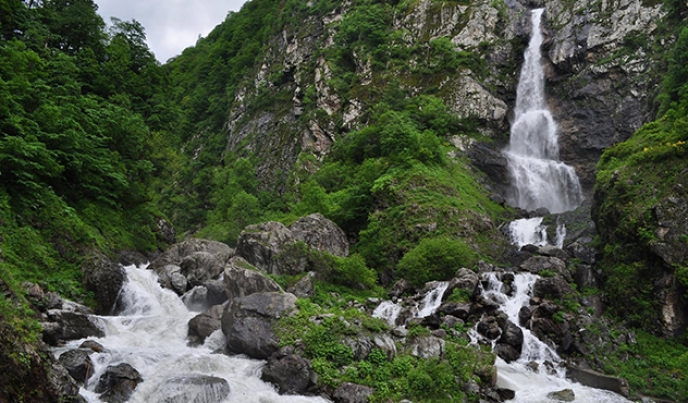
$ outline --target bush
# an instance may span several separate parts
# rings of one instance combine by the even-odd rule
[[[436,280],[449,280],[460,267],[471,266],[476,262],[476,255],[470,247],[460,240],[447,237],[438,237],[436,238],[427,238],[422,241],[414,248],[409,251],[399,262],[396,273],[418,287],[429,281]]]

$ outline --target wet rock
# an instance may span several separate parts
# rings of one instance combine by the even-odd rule
[[[301,395],[306,393],[308,388],[311,383],[310,362],[306,359],[297,354],[294,354],[293,347],[281,348],[277,353],[271,356],[262,371],[261,379],[266,382],[273,383],[281,394],[297,394]]]
[[[516,394],[514,390],[503,388],[497,388],[495,390],[499,396],[500,397],[500,401],[506,401],[514,399]]]
[[[502,343],[496,343],[492,351],[501,358],[508,363],[517,360],[520,356],[521,353],[512,346],[508,344]]]
[[[540,255],[548,257],[555,257],[560,259],[564,261],[570,257],[567,252],[555,246],[551,245],[544,245],[538,247],[537,252]]]
[[[224,269],[224,280],[225,292],[229,301],[256,293],[275,292],[283,292],[282,288],[273,280],[257,270],[241,257],[233,257]]]
[[[83,274],[83,285],[86,290],[93,292],[96,303],[95,312],[100,315],[106,315],[117,314],[113,310],[122,287],[126,279],[126,275],[124,270],[121,266],[102,255],[97,255],[89,258],[82,264],[81,271]]]
[[[53,362],[49,368],[47,376],[51,391],[51,396],[54,392],[57,395],[53,401],[73,403],[86,403],[86,401],[83,397],[79,395],[79,387],[66,369],[58,362]],[[34,382],[38,381],[37,379],[32,379],[29,381]],[[40,395],[38,395],[38,400],[35,401],[40,401]],[[33,392],[34,394],[37,390],[35,388]],[[33,386],[37,386],[35,382]],[[0,392],[0,396],[2,396],[2,392]],[[43,396],[47,398],[49,396]]]
[[[518,315],[519,321],[520,326],[525,326],[525,325],[530,319],[532,315],[531,309],[527,306],[523,306],[519,311]]]
[[[543,270],[562,276],[566,282],[572,280],[570,272],[568,270],[564,261],[556,257],[538,256],[533,256],[522,263],[520,266],[522,270],[530,272],[534,274],[540,274]]]
[[[139,267],[149,262],[149,260],[146,256],[141,253],[137,251],[128,250],[124,250],[117,253],[118,257],[117,262],[123,266],[128,266],[133,265]]]
[[[266,359],[279,349],[279,341],[273,329],[273,324],[282,317],[296,311],[296,297],[292,294],[284,294],[276,292],[259,292],[235,299],[225,308],[221,321],[223,332],[227,338],[227,347],[232,352],[245,354],[251,358]]]
[[[47,343],[54,346],[64,341],[75,340],[91,337],[103,337],[105,332],[94,322],[99,319],[78,313],[61,310],[50,310],[47,315],[50,322],[41,323],[43,330],[43,340]]]
[[[575,395],[572,389],[565,389],[563,390],[548,393],[547,396],[549,399],[561,401],[570,402],[575,400]]]
[[[81,349],[89,349],[93,351],[94,352],[102,353],[105,349],[102,345],[92,340],[87,340],[83,342],[82,342],[80,346],[78,347]]]
[[[574,366],[567,366],[567,377],[584,385],[595,388],[608,390],[622,395],[628,397],[630,392],[628,383],[625,379],[611,376],[608,376],[595,371]]]
[[[202,344],[208,336],[221,328],[221,320],[224,309],[224,305],[216,305],[191,319],[188,324],[188,330],[187,335],[188,339],[191,344]]]
[[[335,403],[368,403],[368,397],[372,395],[374,391],[372,388],[365,386],[348,382],[344,382],[335,390],[332,396]]]
[[[476,293],[478,289],[478,285],[480,281],[478,274],[466,268],[460,268],[456,273],[454,277],[450,282],[444,295],[447,296],[452,295],[455,289],[461,290],[466,293],[466,295],[472,298]]]
[[[501,336],[498,342],[507,344],[511,346],[520,354],[524,338],[522,330],[517,326],[510,321],[507,320],[506,324],[503,329]]]
[[[79,383],[82,384],[92,375],[94,370],[93,363],[89,355],[94,351],[76,349],[68,351],[61,354],[58,360],[75,380]]]
[[[219,403],[224,401],[230,393],[230,386],[226,380],[218,377],[201,375],[193,375],[189,376],[181,376],[169,378],[161,384],[153,395],[153,399],[151,403]]]
[[[185,291],[186,293],[188,283],[186,277],[181,272],[181,266],[169,264],[159,268],[155,271],[158,275],[158,281],[163,288],[171,289],[181,296]]]
[[[138,384],[143,381],[138,371],[128,364],[124,363],[114,366],[109,366],[100,378],[96,387],[95,392],[100,394],[99,398],[104,401],[110,403],[123,403],[127,401],[133,393]]]
[[[292,232],[295,240],[303,242],[312,248],[321,251],[327,252],[336,256],[345,257],[349,255],[349,243],[343,230],[330,220],[318,213],[316,213],[299,219],[292,224],[289,228]]]
[[[477,327],[478,332],[482,335],[491,340],[497,339],[501,335],[501,330],[495,317],[489,316],[481,319]]]
[[[579,290],[582,290],[588,288],[599,288],[601,284],[597,274],[590,265],[580,264],[576,266],[576,270],[573,277],[576,284]]]
[[[399,298],[406,294],[410,294],[414,292],[414,288],[410,282],[402,278],[393,285],[388,293],[389,298]]]

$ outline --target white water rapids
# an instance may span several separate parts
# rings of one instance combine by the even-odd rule
[[[189,311],[178,296],[171,291],[160,287],[155,272],[132,266],[125,268],[128,278],[121,295],[125,308],[119,317],[99,317],[105,325],[105,338],[91,338],[105,347],[105,352],[91,355],[95,368],[94,374],[87,382],[86,389],[82,388],[81,393],[89,403],[102,402],[93,391],[100,376],[109,365],[128,363],[140,372],[143,381],[136,388],[128,402],[143,403],[165,401],[161,399],[174,394],[179,385],[165,383],[181,376],[204,375],[222,378],[229,383],[230,393],[222,403],[323,403],[328,402],[321,398],[279,395],[272,386],[260,380],[260,374],[264,361],[249,359],[243,356],[230,356],[212,353],[225,343],[224,335],[218,330],[210,336],[204,345],[199,347],[189,347],[186,343],[188,323],[197,313]],[[77,348],[84,340],[69,342],[64,351]],[[205,400],[193,400],[199,403]]]
[[[587,387],[566,379],[564,367],[560,366],[561,360],[555,351],[532,334],[529,329],[519,325],[518,311],[529,304],[531,291],[538,277],[529,273],[517,273],[512,285],[513,291],[510,297],[502,292],[503,284],[498,278],[497,273],[486,273],[488,277],[488,284],[483,291],[483,296],[499,304],[501,310],[509,316],[509,320],[521,328],[524,338],[521,355],[519,359],[508,364],[499,357],[496,364],[498,372],[497,386],[503,388],[514,390],[517,395],[509,402],[516,403],[554,403],[559,401],[546,397],[549,393],[571,388],[575,395],[575,402],[584,403],[630,403],[628,400],[617,394],[608,391]],[[533,369],[533,363],[537,363],[537,370]]]

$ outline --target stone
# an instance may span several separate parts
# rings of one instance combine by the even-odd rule
[[[546,270],[556,275],[559,275],[563,277],[565,281],[572,281],[571,274],[568,270],[564,261],[556,257],[540,256],[533,256],[522,263],[520,267],[522,270],[530,272],[534,274],[538,274],[544,270]]]
[[[157,222],[157,232],[156,234],[158,238],[169,245],[174,243],[176,238],[176,232],[172,224],[166,220],[161,218]]]
[[[271,383],[275,385],[281,394],[294,394],[301,395],[306,394],[308,388],[311,383],[310,363],[308,360],[293,352],[293,347],[282,349],[268,358],[268,362],[263,368],[261,378],[263,381]]]
[[[332,397],[335,403],[368,403],[368,397],[372,395],[375,389],[369,387],[348,382],[344,382],[336,389],[332,395]]]
[[[491,340],[493,340],[499,337],[501,333],[499,326],[496,319],[492,316],[488,316],[482,318],[478,324],[477,329],[480,334]]]
[[[628,382],[622,378],[605,375],[595,371],[578,367],[570,364],[567,368],[567,377],[586,386],[601,389],[608,390],[622,395],[628,397],[630,393]]]
[[[501,336],[498,341],[500,343],[504,343],[512,346],[520,355],[522,345],[524,339],[523,332],[520,327],[511,322],[512,321],[507,320],[502,332]]]
[[[307,261],[305,255],[301,255],[292,247],[296,242],[296,238],[291,230],[279,222],[266,222],[260,224],[250,225],[241,232],[237,242],[236,254],[261,271],[273,274],[297,274],[304,271]]]
[[[449,285],[446,290],[444,295],[451,295],[454,290],[457,289],[465,291],[469,297],[473,297],[476,294],[480,280],[478,274],[468,269],[464,268],[459,268],[453,277],[450,281]]]
[[[93,363],[89,355],[92,351],[77,349],[67,351],[60,355],[58,360],[75,380],[82,385],[93,373],[94,369]]]
[[[513,346],[503,343],[496,343],[493,349],[494,353],[508,363],[517,360],[520,356],[520,351],[516,350]]]
[[[563,390],[551,392],[547,394],[547,398],[554,400],[562,401],[567,402],[571,402],[575,400],[575,393],[570,389],[563,389]]]
[[[182,261],[179,265],[181,269],[181,274],[185,276],[189,286],[194,287],[202,284],[208,280],[217,278],[223,271],[225,262],[224,255],[220,255],[220,258],[206,251],[198,251],[183,257]]]
[[[570,284],[562,277],[557,276],[538,279],[533,287],[533,295],[537,297],[559,299],[574,291]]]
[[[53,362],[49,367],[47,376],[47,380],[52,393],[55,393],[54,400],[49,401],[76,403],[86,403],[86,401],[83,397],[79,395],[79,387],[66,369],[58,362]],[[30,379],[29,381],[34,383],[33,387],[38,379]],[[36,401],[40,401],[40,393],[37,397]],[[0,397],[3,397],[3,393],[0,391]],[[35,389],[33,393],[38,392]],[[47,398],[49,396],[43,396]],[[43,401],[48,401],[47,399]]]
[[[236,299],[250,295],[254,293],[277,292],[283,292],[282,288],[273,280],[261,272],[257,270],[244,259],[240,257],[233,257],[228,263],[225,268],[223,277],[225,292],[230,302]]]
[[[171,377],[162,382],[155,393],[153,393],[151,403],[219,403],[224,401],[230,393],[230,386],[226,380],[218,377],[202,375],[187,375]]]
[[[444,356],[445,346],[445,341],[440,338],[433,336],[421,336],[407,342],[405,349],[412,355],[424,359],[437,358],[441,358]]]
[[[82,339],[89,337],[103,337],[104,333],[100,326],[95,323],[99,319],[78,313],[61,310],[50,310],[47,315],[49,322],[45,322],[41,323],[43,330],[43,340],[50,345],[57,345],[61,342],[65,341]]]
[[[208,336],[221,328],[221,320],[224,310],[224,305],[217,305],[210,308],[204,312],[196,316],[189,321],[187,335],[188,339],[191,344],[202,344]]]
[[[246,355],[252,358],[266,359],[279,349],[279,341],[273,329],[273,324],[282,317],[291,314],[296,311],[296,298],[293,294],[274,292],[259,292],[232,300],[225,309],[221,320],[222,330],[226,337],[229,351]]]
[[[295,295],[300,298],[307,298],[311,297],[315,294],[315,290],[314,279],[317,273],[313,272],[309,272],[293,285],[287,289],[287,292],[293,293]]]
[[[442,304],[438,310],[441,314],[450,315],[465,321],[467,320],[469,315],[471,312],[471,303],[464,303],[448,302],[443,304]]]
[[[97,352],[100,353],[105,351],[105,348],[99,343],[92,340],[86,340],[78,347],[81,349],[89,349],[93,351],[93,352]]]
[[[103,255],[95,255],[85,260],[81,267],[83,278],[82,282],[85,289],[94,293],[94,298],[96,302],[95,312],[100,315],[112,315],[118,313],[114,311],[120,291],[126,279],[126,275],[124,269],[118,264],[112,261]]]
[[[185,257],[189,256],[197,252],[206,252],[213,256],[215,260],[219,262],[222,267],[230,257],[234,255],[234,251],[227,245],[220,242],[196,238],[192,238],[173,245],[152,261],[148,268],[154,270],[159,274],[159,270],[165,266],[170,265],[180,266]]]
[[[305,217],[301,217],[288,227],[292,232],[295,239],[304,243],[314,249],[342,257],[348,256],[349,252],[349,243],[343,230],[330,220],[326,218],[319,213],[315,213]]]
[[[99,398],[103,401],[110,403],[124,403],[130,398],[138,384],[143,381],[137,370],[127,363],[122,363],[115,366],[109,366],[101,376],[95,389],[95,392],[100,394]]]
[[[410,282],[405,279],[400,279],[393,285],[387,295],[391,298],[399,298],[406,294],[410,294],[414,291],[414,287]]]

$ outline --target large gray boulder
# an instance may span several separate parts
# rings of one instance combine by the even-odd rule
[[[48,322],[42,322],[41,325],[43,329],[43,340],[50,345],[57,345],[64,341],[75,340],[91,337],[103,337],[104,333],[98,323],[100,323],[98,319],[89,315],[80,313],[63,310],[49,310],[47,316]]]
[[[230,386],[226,380],[218,377],[202,375],[193,375],[189,376],[179,376],[170,378],[161,383],[157,391],[153,395],[151,403],[219,403],[225,400],[230,393]]]
[[[227,339],[227,346],[230,352],[245,354],[251,358],[266,359],[279,350],[279,341],[273,327],[280,318],[290,315],[296,311],[296,296],[288,293],[270,292],[261,292],[234,299],[225,309],[221,321],[221,328]]]
[[[185,256],[180,264],[181,272],[186,278],[190,287],[197,286],[208,280],[216,278],[222,273],[226,259],[224,255],[218,257],[208,252],[201,251],[199,252],[195,252],[189,255]]]
[[[223,265],[233,254],[233,250],[227,245],[220,242],[202,239],[193,238],[173,245],[164,252],[150,264],[149,268],[156,271],[167,265],[173,265],[180,266],[185,257],[189,256],[197,252],[206,252],[211,255]]]
[[[94,392],[101,394],[99,395],[100,400],[110,403],[124,403],[130,398],[138,384],[143,381],[138,371],[130,365],[125,363],[122,363],[115,366],[109,366],[100,378]]]
[[[273,280],[261,272],[256,269],[244,259],[238,256],[230,259],[229,263],[225,266],[223,279],[225,292],[229,301],[255,293],[274,292],[283,292],[282,288]]]
[[[82,384],[93,374],[94,366],[92,361],[90,358],[90,354],[94,351],[83,349],[76,349],[65,352],[61,354],[58,360],[65,368],[78,384]]]
[[[330,220],[318,213],[300,218],[289,227],[292,232],[296,240],[303,242],[312,248],[321,251],[327,252],[336,256],[345,257],[349,255],[349,243],[343,230]]]
[[[188,339],[191,344],[202,344],[208,336],[221,328],[221,320],[225,306],[221,305],[217,305],[210,308],[204,312],[196,316],[189,321],[187,335]]]
[[[584,385],[595,388],[608,390],[622,395],[628,397],[630,392],[629,386],[627,380],[621,378],[605,375],[595,371],[574,366],[567,366],[567,377]]]
[[[273,383],[281,394],[297,394],[302,395],[306,393],[308,388],[311,384],[311,379],[310,362],[306,359],[295,353],[291,345],[280,350],[271,356],[262,371],[261,379],[266,382]]]
[[[297,274],[305,270],[307,263],[306,256],[296,246],[297,241],[292,231],[281,223],[271,221],[254,225],[247,226],[240,235],[237,242],[236,254],[261,271],[273,274]]]
[[[521,269],[535,274],[539,274],[543,271],[550,272],[556,275],[560,275],[568,282],[572,281],[572,277],[564,261],[556,257],[540,256],[534,256],[521,263]]]
[[[94,297],[96,302],[95,312],[100,315],[109,315],[116,314],[114,308],[121,289],[126,279],[126,274],[122,266],[102,255],[97,255],[89,258],[82,264],[81,271],[83,274],[83,278],[82,282],[85,289],[94,293]]]
[[[335,403],[368,403],[368,397],[374,393],[374,389],[366,386],[348,382],[344,382],[335,390],[332,396]]]
[[[459,268],[454,277],[450,281],[449,285],[444,295],[446,297],[451,296],[455,289],[461,290],[469,297],[473,297],[477,292],[480,279],[478,274],[466,268]]]

